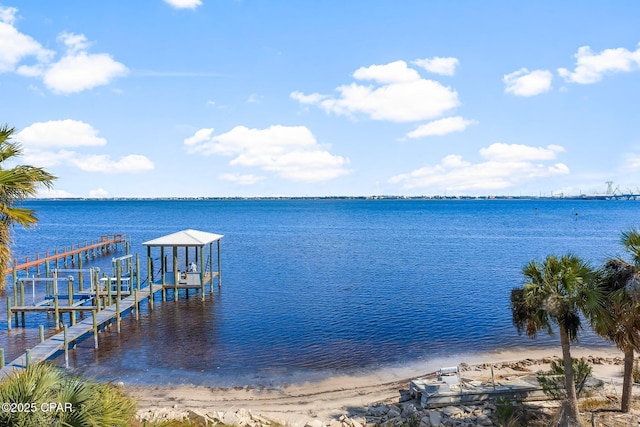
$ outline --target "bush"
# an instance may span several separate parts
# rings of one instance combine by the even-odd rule
[[[493,416],[493,420],[496,425],[502,427],[515,427],[520,426],[520,416],[517,411],[517,408],[511,400],[505,397],[501,397],[496,400],[496,409]]]
[[[68,375],[62,370],[50,364],[44,363],[31,366],[24,370],[15,370],[7,377],[0,382],[0,400],[3,404],[3,409],[0,413],[0,427],[39,427],[43,426],[52,427],[62,426],[87,427],[99,426],[126,427],[130,426],[136,411],[136,404],[116,387],[109,383],[100,383],[88,380],[78,376]]]
[[[551,362],[550,371],[537,373],[537,379],[544,393],[552,399],[564,399],[565,395],[565,381],[564,360]],[[580,397],[596,388],[602,387],[603,383],[600,381],[592,382],[592,368],[582,359],[574,359],[572,361],[576,391],[576,395]]]

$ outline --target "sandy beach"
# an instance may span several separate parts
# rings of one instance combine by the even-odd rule
[[[254,415],[286,425],[301,426],[314,422],[318,425],[327,425],[345,415],[351,417],[364,413],[369,406],[382,403],[398,403],[400,389],[407,389],[411,379],[429,376],[442,367],[458,365],[462,367],[462,378],[473,380],[486,380],[491,378],[491,364],[497,380],[504,379],[548,369],[550,360],[560,356],[560,347],[556,348],[516,350],[453,356],[445,359],[436,359],[399,368],[388,368],[365,375],[351,376],[336,376],[317,382],[285,385],[268,389],[251,387],[218,388],[188,385],[164,386],[135,386],[125,385],[125,391],[139,402],[139,415],[148,418],[170,417],[191,410],[213,413],[222,413],[243,409]],[[577,346],[572,349],[572,356],[576,358],[588,358],[593,370],[593,376],[602,380],[611,387],[619,387],[622,382],[622,353],[614,347],[582,348]]]

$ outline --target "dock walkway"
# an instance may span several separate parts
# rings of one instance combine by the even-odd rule
[[[48,360],[56,356],[58,352],[65,350],[65,341],[67,346],[69,346],[83,339],[87,334],[94,334],[94,347],[97,348],[98,340],[98,329],[102,326],[114,321],[118,322],[118,308],[120,316],[127,313],[131,310],[138,304],[153,295],[157,292],[162,290],[162,286],[152,285],[151,290],[147,287],[140,290],[140,294],[136,293],[120,300],[118,304],[112,304],[99,311],[96,309],[92,310],[92,317],[79,322],[73,326],[68,327],[66,331],[66,342],[64,330],[50,337],[33,348],[29,352],[22,355],[6,365],[4,368],[0,369],[0,379],[18,367],[21,369],[27,367],[27,354],[29,354],[29,364],[34,364]]]
[[[27,271],[33,267],[39,268],[41,265],[45,265],[51,261],[59,262],[61,260],[66,261],[67,258],[73,259],[76,255],[84,254],[86,256],[92,252],[95,258],[96,251],[106,252],[113,248],[117,248],[117,244],[126,244],[126,236],[123,234],[112,234],[108,235],[102,235],[99,240],[92,242],[88,242],[67,248],[63,248],[60,252],[56,249],[54,255],[47,252],[43,258],[38,253],[32,261],[27,257],[24,263],[18,263],[17,259],[13,261],[13,266],[7,267],[3,274],[10,274],[14,271]]]

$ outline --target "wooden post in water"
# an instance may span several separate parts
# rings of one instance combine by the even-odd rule
[[[151,248],[147,246],[147,268],[148,278],[147,278],[149,290],[149,303],[150,309],[153,309],[154,303],[154,299],[153,286],[154,282],[153,275],[153,269],[151,255]]]
[[[12,324],[11,313],[11,301],[9,296],[6,297],[7,311],[7,328],[9,332],[11,329]]]
[[[199,258],[199,264],[200,272],[199,272],[201,284],[201,300],[205,302],[205,291],[204,260],[204,249],[203,247],[201,251],[200,249]]]
[[[82,257],[79,257],[78,262],[78,267],[80,271],[78,273],[79,288],[79,292],[82,292],[84,287],[83,285],[83,281],[84,277],[83,272],[81,271],[83,268],[83,264]]]
[[[140,254],[136,253],[136,265],[135,269],[136,283],[136,288],[139,293],[140,291],[141,282],[140,279],[140,262],[139,255]]]
[[[173,261],[174,283],[174,301],[178,301],[178,283],[180,278],[179,277],[177,261],[178,261],[177,247],[173,246]]]
[[[161,272],[162,294],[162,302],[166,301],[166,291],[165,287],[166,281],[166,277],[165,273],[166,269],[166,261],[164,253],[164,247],[160,247],[161,253]]]
[[[68,326],[64,325],[63,332],[64,350],[65,368],[67,368],[68,370],[69,364],[69,351],[68,338],[67,327]]]
[[[24,281],[20,281],[20,306],[24,307],[25,305],[25,298]],[[22,326],[25,327],[25,313],[23,310],[21,313]]]
[[[14,260],[14,265],[12,269],[12,278],[14,291],[14,293],[18,282],[16,266],[15,267],[15,262],[17,262],[17,260]],[[14,301],[17,301],[17,299],[14,299]],[[15,296],[15,293],[14,294]]]
[[[97,318],[97,314],[96,310],[92,310],[92,322],[94,341],[94,349],[98,349],[98,333]]]
[[[69,306],[73,306],[74,301],[73,298],[73,283],[72,278],[73,277],[69,276],[67,282],[68,280],[68,298]],[[75,315],[75,311],[71,310],[69,314],[71,326],[75,325],[76,316]]]
[[[45,341],[44,326],[45,325],[39,325],[39,329],[40,343],[44,342]]]
[[[217,241],[218,257],[218,287],[221,287],[222,282],[221,275],[221,247],[220,240]]]
[[[59,309],[58,294],[54,295],[54,317],[55,327],[57,331],[59,328],[60,319],[59,314]]]
[[[120,334],[121,330],[121,317],[120,310],[121,288],[121,266],[120,262],[117,262],[116,267],[116,283],[117,287],[116,296],[116,317],[117,333]]]
[[[134,295],[134,299],[135,303],[134,304],[136,321],[140,320],[139,319],[139,308],[140,310],[138,299],[138,289],[134,289],[133,291]]]
[[[110,306],[112,302],[112,300],[111,277],[109,277],[107,281],[106,279],[107,287],[107,304],[105,305]]]

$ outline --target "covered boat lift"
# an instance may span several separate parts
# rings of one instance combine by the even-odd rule
[[[217,276],[218,286],[221,287],[221,276],[220,241],[223,235],[191,229],[187,229],[142,243],[147,249],[149,282],[163,285],[162,298],[166,301],[166,289],[174,289],[174,300],[178,300],[178,289],[186,289],[187,295],[189,289],[200,289],[203,301],[205,297],[205,283],[210,282],[210,293],[213,293],[213,278]],[[160,256],[161,264],[159,280],[154,280],[154,270],[152,254],[152,248],[160,248]],[[214,272],[213,257],[213,247],[215,242],[217,247],[217,270]],[[179,255],[183,253],[184,270],[179,269]],[[172,263],[168,262],[166,252],[170,248]]]

